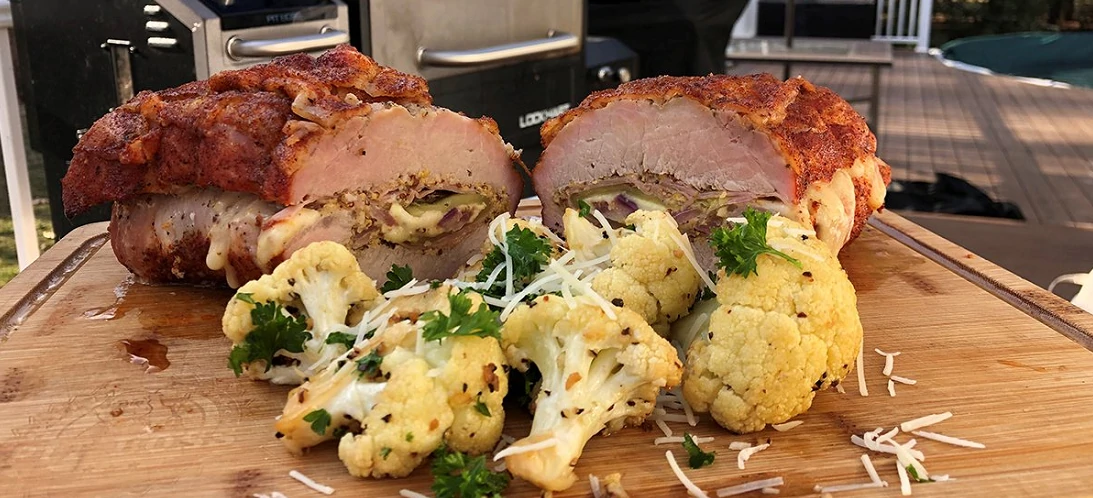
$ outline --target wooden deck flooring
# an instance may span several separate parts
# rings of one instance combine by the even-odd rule
[[[1004,77],[984,76],[948,68],[930,56],[898,52],[894,67],[883,74],[881,116],[878,136],[879,155],[892,165],[894,179],[933,180],[935,172],[951,173],[974,183],[999,201],[1016,202],[1029,222],[1093,228],[1093,90],[1081,88],[1065,89],[1035,86]],[[868,69],[796,64],[792,71],[848,97],[867,95],[870,83]],[[781,66],[751,64],[732,67],[730,73],[770,72],[781,75]],[[867,104],[861,104],[860,111],[867,110]]]

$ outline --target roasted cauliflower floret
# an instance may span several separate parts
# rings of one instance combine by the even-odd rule
[[[710,412],[719,425],[742,434],[763,429],[766,425],[784,422],[810,408],[815,392],[835,384],[848,375],[861,346],[863,333],[856,308],[856,293],[833,252],[810,230],[785,218],[751,212],[745,213],[752,227],[734,237],[711,237],[724,264],[718,275],[716,307],[709,315],[707,329],[701,321],[701,314],[691,320],[678,322],[674,337],[688,347],[683,385],[684,397],[697,412]],[[757,250],[747,237],[766,244],[773,251]],[[766,225],[765,234],[753,229],[758,222]],[[737,244],[739,250],[733,250],[730,245]]]
[[[505,417],[503,401],[508,389],[505,358],[496,337],[451,336],[440,342],[427,342],[424,351],[427,360],[432,367],[439,369],[433,372],[438,383],[443,387],[447,401],[453,412],[454,418],[445,441],[452,450],[473,454],[480,454],[492,449],[500,438]],[[451,309],[450,294],[456,292],[455,288],[445,285],[435,290],[418,295],[396,298],[393,303],[399,311],[393,316],[416,319],[431,310],[442,310],[449,314]],[[471,291],[463,294],[474,312],[483,306],[481,296]]]
[[[441,443],[464,452],[483,452],[497,444],[504,422],[503,399],[507,389],[496,314],[483,307],[479,295],[443,285],[416,295],[395,298],[378,311],[386,325],[289,394],[286,406],[275,427],[285,446],[295,454],[329,439],[339,439],[339,455],[352,475],[364,477],[399,477],[409,474]]]
[[[563,216],[566,239],[571,250],[578,251],[578,258],[594,259],[609,255],[609,261],[602,272],[593,279],[592,286],[595,291],[617,305],[637,311],[659,333],[666,334],[671,323],[686,314],[703,284],[701,277],[686,255],[691,252],[690,243],[680,232],[674,219],[668,212],[640,210],[630,214],[625,221],[627,228],[612,229],[610,235],[572,209],[568,209]]]
[[[502,340],[509,363],[524,372],[534,363],[542,375],[530,434],[501,453],[510,472],[546,490],[564,490],[577,480],[573,468],[589,439],[599,432],[611,433],[626,426],[639,424],[653,411],[659,390],[677,385],[682,375],[682,366],[673,347],[632,310],[610,306],[613,318],[591,297],[583,296],[566,299],[548,294],[516,309],[502,328]],[[532,445],[541,445],[537,450],[521,450]]]
[[[272,272],[242,286],[227,306],[222,319],[222,331],[234,344],[230,357],[230,365],[237,374],[244,374],[255,379],[266,379],[279,384],[298,384],[312,371],[320,370],[332,359],[346,352],[350,344],[331,335],[346,331],[359,320],[362,313],[382,300],[374,281],[362,272],[355,257],[348,249],[334,242],[315,242],[295,252]]]

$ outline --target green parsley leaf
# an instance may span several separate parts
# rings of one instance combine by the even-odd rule
[[[685,433],[684,437],[683,446],[689,456],[689,464],[692,469],[697,469],[713,463],[715,458],[715,452],[703,452],[695,442],[689,433]]]
[[[490,417],[492,416],[488,406],[483,402],[481,401],[480,396],[476,401],[475,406],[475,410],[485,417]]]
[[[449,450],[446,446],[442,446],[433,453],[431,468],[434,479],[432,489],[437,498],[501,498],[502,493],[509,484],[510,476],[503,472],[494,472],[487,468],[485,456],[481,455],[473,458],[461,452]]]
[[[392,450],[392,448],[388,447],[382,447],[379,453],[381,457],[385,460],[387,459]]]
[[[319,409],[309,413],[302,418],[306,422],[310,422],[312,430],[319,435],[324,435],[332,420],[331,415],[324,409]]]
[[[253,298],[253,294],[249,293],[239,293],[234,297],[241,301],[251,304],[257,304]]]
[[[514,291],[518,292],[526,287],[548,262],[553,249],[548,239],[538,235],[530,229],[515,226],[505,234],[509,255],[512,261],[512,268],[506,268],[501,271],[494,285],[483,293],[493,296],[498,297],[505,295],[505,285],[508,270],[512,271]],[[476,282],[486,282],[497,266],[505,264],[505,251],[499,246],[495,246],[483,260],[483,267],[476,276]]]
[[[919,476],[918,472],[913,465],[907,465],[906,468],[907,472],[912,480],[919,483],[926,482],[936,482],[932,479],[925,479]]]
[[[443,285],[443,281],[439,280],[434,280],[430,282],[430,289],[436,289]]]
[[[307,317],[303,315],[293,316],[284,312],[280,304],[274,302],[256,303],[249,294],[236,294],[236,300],[255,304],[250,313],[254,328],[245,337],[243,342],[234,346],[229,355],[229,366],[237,376],[241,375],[244,365],[260,361],[264,362],[266,372],[272,368],[274,356],[282,350],[292,353],[304,352],[303,344],[313,336],[307,330]]]
[[[450,311],[448,315],[443,314],[436,310],[427,311],[420,316],[419,320],[424,321],[423,332],[424,341],[439,341],[445,337],[460,336],[494,337],[500,340],[500,330],[499,313],[490,309],[486,306],[479,306],[475,313],[470,313],[471,301],[463,292],[449,295]]]
[[[767,223],[771,217],[770,213],[762,212],[749,207],[742,213],[748,223],[735,226],[730,230],[720,226],[711,233],[710,244],[719,260],[718,266],[725,269],[728,274],[738,274],[746,277],[757,272],[756,258],[762,254],[769,254],[781,257],[801,268],[799,261],[771,247],[766,241]]]
[[[325,344],[343,344],[347,349],[351,349],[354,347],[356,340],[356,334],[352,334],[341,332],[331,332],[325,341]]]
[[[408,442],[412,442],[414,438],[414,436],[412,432],[408,432],[405,436],[405,441]]]
[[[380,367],[384,358],[378,354],[376,350],[372,350],[370,353],[356,360],[358,372],[362,378],[374,378],[378,376],[380,371]]]
[[[592,208],[587,202],[583,200],[579,200],[578,203],[579,217],[586,217],[590,215]]]
[[[401,266],[393,264],[391,268],[386,274],[387,281],[381,286],[380,292],[384,293],[399,289],[403,287],[413,279],[412,269],[409,265]]]

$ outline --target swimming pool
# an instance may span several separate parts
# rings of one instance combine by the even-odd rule
[[[934,52],[943,62],[959,68],[979,72],[1010,75],[1025,78],[1034,83],[1056,86],[1072,85],[1093,88],[1093,32],[1065,33],[1044,33],[1036,32],[963,38],[949,42]]]

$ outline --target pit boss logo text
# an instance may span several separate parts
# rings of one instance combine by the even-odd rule
[[[541,110],[531,112],[519,117],[519,127],[522,129],[540,124],[551,118],[555,117],[563,113],[570,108],[570,103],[564,103],[553,107]]]

